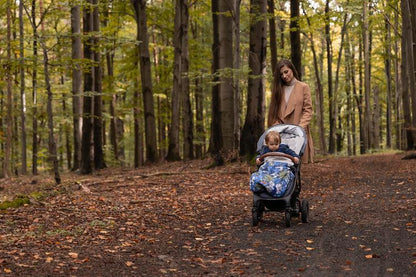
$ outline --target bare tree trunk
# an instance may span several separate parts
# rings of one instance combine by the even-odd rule
[[[234,128],[234,147],[237,154],[240,150],[240,144],[241,128],[240,117],[242,104],[240,92],[240,82],[242,78],[241,73],[241,56],[240,43],[241,39],[240,32],[240,12],[241,0],[235,0],[235,5],[233,15],[233,26],[234,44],[233,48],[234,56],[234,78],[233,82],[234,92]]]
[[[131,0],[134,9],[137,26],[137,41],[141,41],[138,46],[139,50],[139,65],[140,63],[142,89],[144,105],[145,126],[146,148],[146,156],[148,162],[156,162],[158,158],[157,151],[157,145],[156,128],[154,107],[153,94],[149,48],[149,42],[147,29],[146,0]]]
[[[38,119],[37,104],[38,106],[37,99],[37,76],[38,54],[38,49],[36,16],[36,0],[32,0],[31,11],[31,17],[33,33],[33,61],[32,84],[32,99],[33,103],[32,114],[32,174],[37,176],[38,172],[37,166],[38,160]]]
[[[56,183],[59,184],[62,182],[60,177],[58,160],[57,155],[57,148],[55,140],[53,128],[54,128],[53,117],[52,98],[52,94],[50,82],[48,63],[49,63],[48,54],[45,43],[44,41],[40,41],[43,49],[44,61],[44,67],[45,81],[48,98],[47,103],[48,124],[49,132],[48,142],[49,146],[49,157],[53,165],[54,175]]]
[[[363,3],[363,42],[364,50],[363,48],[364,60],[364,85],[365,107],[364,113],[365,131],[365,136],[364,145],[365,151],[369,150],[373,143],[371,133],[372,129],[371,110],[370,93],[371,95],[371,81],[370,58],[370,49],[369,26],[369,5],[368,0],[364,0]]]
[[[27,174],[27,152],[26,123],[26,105],[25,82],[25,73],[24,40],[24,34],[23,11],[23,1],[19,1],[19,17],[20,49],[20,99],[21,107],[20,105],[21,128],[21,149],[22,155],[21,160],[22,166],[21,170],[23,175]]]
[[[249,61],[250,74],[248,81],[247,106],[247,112],[241,136],[240,155],[242,156],[247,155],[248,157],[253,156],[256,152],[256,143],[258,139],[264,131],[264,93],[265,89],[263,77],[266,64],[267,30],[267,23],[265,15],[267,12],[267,4],[266,0],[251,0],[250,5],[251,22],[250,23],[250,38]]]
[[[84,71],[84,88],[83,111],[82,136],[81,155],[81,161],[80,168],[82,174],[88,174],[92,172],[92,167],[91,144],[93,128],[93,98],[92,93],[94,90],[94,82],[93,78],[94,74],[94,67],[90,66],[87,70]],[[91,33],[93,29],[93,21],[92,0],[88,0],[89,6],[85,7],[84,10],[83,30],[87,37],[84,44],[84,59],[90,60],[92,65],[94,55],[92,50],[93,40]]]
[[[402,17],[402,80],[402,97],[404,120],[404,125],[406,133],[407,143],[407,150],[414,149],[415,143],[412,132],[412,123],[413,125],[412,116],[411,101],[412,77],[413,75],[413,84],[414,82],[414,75],[412,70],[413,68],[413,59],[412,55],[413,53],[412,44],[411,15],[409,10],[409,6],[407,0],[403,0],[401,3]]]
[[[299,79],[302,79],[302,75],[301,52],[300,30],[299,23],[299,0],[291,0],[290,3],[290,31],[291,53],[291,59],[293,64],[297,70],[298,71]]]
[[[411,125],[411,130],[413,138],[413,144],[412,148],[416,150],[416,4],[414,0],[407,0],[407,7],[409,15],[410,23],[409,23],[411,27],[409,31],[409,37],[410,43],[408,44],[409,50],[408,49],[409,55],[408,65],[409,71],[409,86],[410,90],[412,119]]]
[[[82,99],[81,95],[82,89],[82,72],[79,64],[82,58],[82,53],[80,16],[81,14],[80,7],[79,5],[75,5],[71,7],[71,29],[72,39],[72,61],[74,62],[72,70],[72,97],[73,127],[73,132],[74,154],[73,158],[74,162],[73,165],[72,170],[76,170],[80,168],[81,150],[81,137],[82,115]]]
[[[95,169],[102,169],[106,167],[103,150],[103,129],[102,106],[102,69],[100,49],[100,41],[97,35],[94,36],[93,41],[94,45],[93,48],[94,70],[93,69],[94,74],[93,78],[94,82],[94,92],[95,92],[93,100],[94,102],[93,107],[93,112],[94,116],[93,121],[94,161],[94,165]],[[93,0],[93,33],[98,34],[100,31],[100,22],[98,4],[98,0]]]
[[[236,151],[235,142],[235,101],[235,93],[233,85],[234,84],[232,71],[234,66],[233,43],[234,39],[233,32],[233,20],[232,16],[235,10],[235,0],[222,0],[219,4],[219,52],[219,69],[221,70],[219,87],[220,91],[219,95],[220,103],[219,107],[221,126],[221,134],[223,142],[222,153],[227,160],[232,160],[236,158],[238,154]]]
[[[334,104],[334,94],[332,86],[333,85],[332,78],[332,44],[330,34],[330,14],[329,16],[330,11],[329,6],[330,0],[326,0],[325,13],[325,20],[326,18],[325,27],[326,44],[327,60],[328,80],[329,114],[329,125],[330,130],[329,135],[329,147],[328,152],[332,154],[335,153],[335,145],[336,125],[336,121],[335,110],[336,108]]]
[[[344,37],[346,32],[348,22],[347,21],[347,14],[344,15],[343,25],[341,31],[341,36],[340,47],[338,55],[336,71],[335,75],[335,85],[333,97],[333,102],[335,115],[334,116],[335,118],[340,117],[339,109],[340,109],[338,101],[338,97],[339,75],[340,71],[342,56],[342,52],[344,47],[345,41]],[[341,152],[342,148],[343,136],[342,134],[343,130],[341,122],[341,120],[337,121],[339,122],[338,128],[335,132],[337,149],[338,152]]]
[[[182,104],[182,121],[184,145],[183,152],[183,159],[194,159],[193,130],[193,114],[191,106],[190,92],[189,73],[189,48],[188,43],[189,37],[188,33],[189,27],[189,5],[190,5],[188,0],[182,0],[181,7],[181,19],[182,31],[181,41],[182,51],[181,60],[182,58],[181,67],[181,80],[182,85],[181,87],[183,103]]]
[[[391,148],[392,144],[392,89],[391,81],[392,83],[391,64],[392,59],[391,48],[391,29],[389,21],[390,21],[389,15],[385,15],[389,18],[385,19],[385,48],[386,53],[385,56],[385,67],[386,81],[387,89],[386,106],[387,104],[386,111],[386,144],[387,148]]]
[[[12,93],[13,95],[12,86],[12,68],[11,64],[12,58],[11,33],[12,29],[11,12],[11,4],[9,0],[8,0],[6,4],[7,22],[7,59],[8,61],[6,69],[7,92],[6,105],[7,110],[6,119],[6,124],[7,128],[6,135],[6,143],[4,152],[3,171],[3,176],[7,178],[11,176],[10,163],[10,157],[12,149],[13,124],[12,109],[13,111],[13,102]]]
[[[182,37],[183,33],[182,16],[182,4],[183,0],[176,0],[175,3],[174,34],[174,61],[173,84],[171,96],[171,122],[169,130],[169,142],[168,153],[166,159],[170,161],[180,160],[179,138],[180,128],[180,111],[182,91],[182,80],[181,76],[182,68],[182,44],[183,42]]]
[[[277,61],[277,44],[276,29],[276,22],[274,14],[275,10],[274,0],[267,0],[269,17],[269,28],[270,44],[271,64],[272,72],[272,76],[274,76],[274,73],[276,69]]]
[[[311,30],[309,39],[310,43],[311,50],[313,55],[313,60],[314,70],[316,82],[315,105],[315,109],[319,131],[320,149],[322,153],[326,153],[325,129],[324,124],[324,105],[323,86],[321,80],[319,67],[318,60],[315,47],[314,40],[313,32]],[[309,18],[304,8],[303,12],[306,18],[309,27],[311,27],[311,23]]]
[[[212,6],[211,4],[212,11],[213,33],[213,40],[212,51],[213,55],[212,68],[213,80],[211,103],[212,116],[211,117],[211,130],[210,145],[209,150],[214,159],[214,165],[222,165],[224,162],[224,158],[221,152],[223,145],[221,122],[220,107],[220,87],[219,83],[220,79],[218,75],[218,71],[220,67],[219,59],[220,55],[219,23],[219,14],[220,10],[219,3],[222,0],[212,0]]]

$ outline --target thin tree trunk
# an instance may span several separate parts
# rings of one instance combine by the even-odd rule
[[[299,19],[299,0],[290,0],[290,31],[291,53],[291,59],[293,64],[298,71],[299,79],[302,79],[301,48],[300,34]]]
[[[21,170],[23,175],[27,174],[27,149],[26,126],[26,105],[25,82],[25,61],[24,50],[24,34],[23,11],[23,1],[19,1],[19,22],[20,44],[20,99],[21,107],[20,105],[21,128],[21,149],[22,155],[21,160],[22,166]]]
[[[385,48],[386,53],[385,58],[385,67],[386,81],[387,89],[386,106],[387,104],[386,111],[386,144],[387,148],[391,148],[392,144],[392,89],[391,80],[392,82],[391,65],[392,58],[391,49],[391,29],[389,21],[391,19],[387,18],[385,20]],[[390,15],[385,15],[388,16]]]
[[[364,85],[365,107],[364,111],[365,133],[365,137],[364,146],[366,152],[372,145],[372,138],[371,134],[372,128],[370,95],[371,91],[371,81],[370,58],[370,49],[369,26],[369,5],[368,0],[364,0],[363,3],[363,42],[364,50],[363,48],[364,60]]]
[[[272,75],[273,76],[276,69],[277,61],[277,45],[276,26],[276,22],[274,14],[275,10],[274,0],[267,0],[269,17],[269,26],[270,46],[270,50],[271,58],[270,56],[271,61]]]
[[[12,58],[11,33],[12,29],[11,13],[11,4],[9,0],[8,0],[6,4],[7,24],[7,59],[8,61],[6,69],[7,94],[6,103],[6,107],[7,111],[6,116],[6,124],[7,128],[6,135],[6,142],[4,151],[3,170],[3,176],[7,178],[11,176],[10,162],[12,147],[13,123],[12,111],[13,109],[13,102],[12,93],[13,95],[12,86],[12,68],[11,64]]]
[[[324,105],[323,86],[321,80],[319,67],[318,60],[315,47],[313,32],[311,30],[309,39],[310,43],[311,50],[313,55],[313,60],[314,70],[316,82],[315,105],[315,110],[317,119],[317,123],[319,130],[319,138],[321,150],[322,153],[326,153],[325,129],[324,124]],[[305,9],[302,10],[306,18],[309,28],[311,28],[311,24],[310,19],[307,14]]]
[[[412,131],[412,127],[411,90],[412,89],[411,84],[412,84],[411,80],[414,75],[412,69],[413,69],[412,44],[411,15],[409,9],[408,2],[405,0],[401,1],[402,17],[402,82],[402,97],[404,120],[404,125],[406,133],[407,143],[407,150],[413,149],[415,142],[413,139]]]
[[[79,64],[82,58],[82,53],[80,15],[81,15],[80,6],[75,4],[71,9],[71,30],[72,38],[72,59],[74,63],[72,70],[72,97],[73,127],[73,143],[74,151],[73,156],[73,165],[72,170],[77,170],[80,168],[81,150],[81,142],[82,110],[82,99],[81,95],[82,89],[82,72]]]
[[[335,153],[335,145],[336,125],[336,121],[335,110],[336,108],[334,104],[334,94],[332,86],[333,85],[332,78],[332,44],[330,34],[330,14],[329,16],[330,11],[329,6],[330,0],[326,0],[325,13],[325,20],[326,18],[325,27],[326,44],[327,60],[328,80],[328,84],[329,118],[329,126],[330,130],[329,135],[329,147],[328,152],[332,154]]]
[[[220,79],[217,73],[220,67],[219,61],[220,53],[219,26],[219,11],[220,13],[219,2],[222,0],[212,0],[212,4],[211,7],[212,11],[213,33],[213,38],[212,53],[213,59],[212,64],[213,84],[212,88],[211,107],[212,112],[211,121],[211,132],[210,145],[209,150],[214,159],[214,165],[222,165],[224,162],[224,158],[220,152],[223,146],[220,109],[220,87],[219,83]]]
[[[93,45],[94,73],[93,79],[94,81],[94,97],[93,112],[94,116],[93,121],[93,127],[94,165],[95,169],[102,169],[106,167],[103,150],[103,129],[102,106],[102,69],[100,49],[100,42],[99,38],[96,34],[99,34],[100,30],[100,22],[98,5],[99,1],[97,0],[93,0],[93,33],[95,34],[93,39],[94,47]]]
[[[94,74],[94,67],[90,66],[87,70],[84,71],[84,84],[83,119],[82,130],[81,161],[81,174],[88,174],[92,172],[92,166],[91,145],[93,126],[92,118],[93,114],[93,96],[91,95],[94,90],[94,82],[93,78]],[[88,0],[89,6],[84,8],[84,13],[83,30],[87,37],[84,44],[84,59],[90,60],[92,65],[93,59],[93,50],[92,52],[93,39],[91,35],[93,28],[93,21],[92,0]]]
[[[241,0],[235,0],[235,6],[233,16],[233,20],[234,50],[234,81],[233,79],[234,85],[234,114],[234,147],[237,154],[240,150],[240,144],[241,128],[240,117],[242,104],[241,97],[240,87],[241,73],[241,55],[240,44],[241,38],[240,31],[240,12]]]

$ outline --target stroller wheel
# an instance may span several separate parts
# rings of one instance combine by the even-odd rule
[[[285,213],[285,214],[284,218],[286,227],[290,227],[291,225],[291,215],[290,211],[286,210]]]
[[[307,200],[303,200],[301,206],[301,219],[303,223],[307,223],[308,222],[309,212],[309,204]]]
[[[263,215],[264,208],[260,203],[256,203],[253,205],[252,212],[252,226],[257,226]]]

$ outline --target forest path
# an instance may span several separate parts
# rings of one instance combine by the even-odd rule
[[[416,276],[416,160],[401,160],[404,154],[385,154],[346,158],[333,158],[302,166],[302,199],[308,199],[311,208],[309,223],[303,224],[296,218],[292,219],[292,228],[284,228],[283,213],[267,212],[257,228],[251,226],[252,195],[248,187],[249,176],[256,166],[237,164],[206,170],[207,161],[164,163],[135,170],[107,169],[90,176],[66,175],[62,187],[44,186],[41,180],[35,186],[25,179],[17,179],[2,183],[3,193],[17,193],[19,188],[28,190],[49,189],[50,196],[38,202],[0,213],[0,276],[225,276]]]

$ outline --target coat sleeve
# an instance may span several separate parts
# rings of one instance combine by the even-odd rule
[[[300,119],[299,124],[302,128],[306,130],[306,128],[309,124],[311,120],[312,116],[313,109],[312,106],[311,92],[309,87],[306,83],[303,87],[303,103],[302,114]]]

